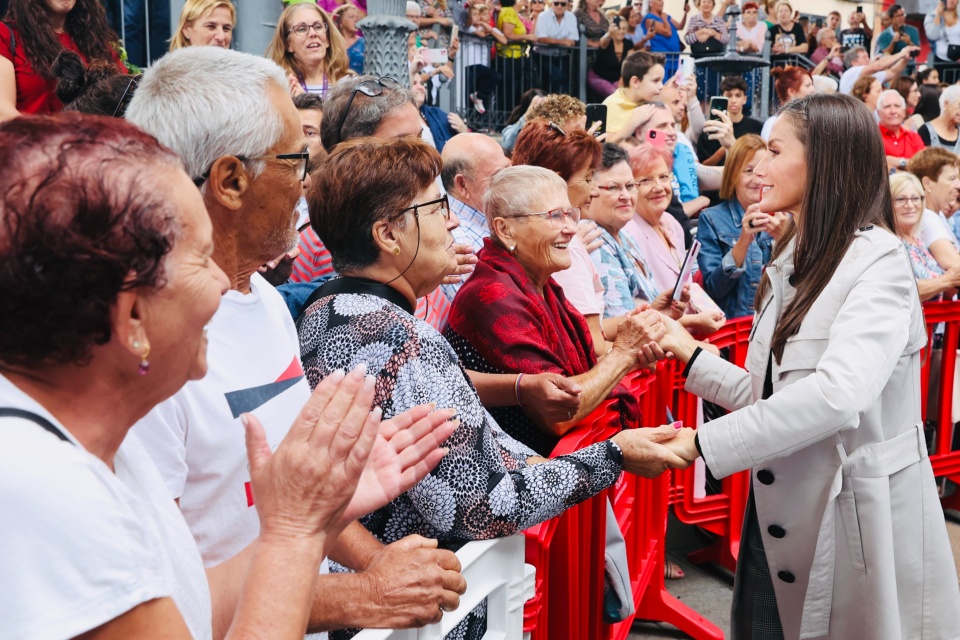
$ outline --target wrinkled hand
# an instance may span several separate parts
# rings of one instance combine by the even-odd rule
[[[695,440],[696,434],[695,430],[688,428],[683,428],[678,431],[676,438],[664,442],[664,446],[670,450],[679,457],[689,462],[696,460],[700,455],[696,448]]]
[[[642,347],[659,341],[664,336],[666,329],[663,323],[661,314],[652,309],[639,310],[635,309],[624,316],[623,320],[618,327],[617,335],[612,348],[623,353],[632,354],[640,367],[648,364],[645,358],[647,354],[642,351]]]
[[[525,412],[532,417],[536,417],[544,424],[559,424],[567,421],[579,411],[581,398],[582,388],[579,384],[557,373],[531,374],[524,375],[520,382],[520,399],[524,406]]]
[[[366,376],[365,366],[359,366],[345,376],[341,370],[326,377],[315,389],[276,451],[272,453],[260,421],[251,414],[244,414],[248,460],[255,503],[261,523],[261,538],[306,539],[326,533],[335,538],[345,525],[357,517],[354,509],[348,509],[375,443],[380,425],[380,409],[370,411],[374,389],[374,378]]]
[[[447,452],[446,448],[439,448],[455,430],[460,421],[450,421],[456,412],[452,409],[443,409],[432,411],[434,405],[420,405],[404,412],[382,423],[367,464],[359,481],[356,493],[347,508],[344,515],[348,522],[359,518],[387,504],[415,485],[435,467]],[[374,410],[379,414],[379,408]]]
[[[294,263],[300,254],[299,248],[295,248],[278,259],[270,261],[258,268],[258,272],[272,285],[276,287],[284,283],[289,279],[292,272]]]
[[[441,284],[457,284],[463,280],[462,275],[473,273],[478,260],[471,245],[458,243],[453,245],[453,247],[456,257],[457,266],[453,273],[448,274],[443,280]]]
[[[577,234],[585,247],[588,253],[592,252],[598,249],[603,245],[602,237],[602,231],[595,222],[591,220],[582,219],[577,227]]]
[[[728,150],[732,147],[736,140],[733,131],[733,124],[727,113],[720,110],[715,109],[710,112],[718,119],[707,121],[704,126],[704,132],[708,133],[708,139],[719,141],[722,147]]]
[[[670,468],[683,469],[689,466],[689,462],[677,455],[664,445],[676,437],[683,429],[677,429],[669,425],[653,428],[625,429],[611,439],[621,448],[623,455],[623,470],[647,478],[654,478]]]
[[[452,611],[458,608],[460,597],[466,591],[466,581],[460,573],[461,567],[459,560],[453,552],[438,549],[437,540],[411,535],[383,547],[360,575],[368,582],[370,591],[364,601],[375,603],[376,618],[364,622],[368,628],[415,628],[438,622],[444,611]]]
[[[448,122],[451,128],[458,133],[464,133],[469,131],[469,128],[459,115],[451,111],[448,115]]]

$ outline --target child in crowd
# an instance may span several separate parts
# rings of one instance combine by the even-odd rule
[[[469,92],[469,97],[477,113],[483,115],[486,111],[485,105],[488,104],[503,76],[490,66],[490,46],[488,42],[479,39],[491,37],[501,44],[506,44],[507,40],[503,33],[491,24],[491,6],[484,4],[476,4],[469,7],[469,25],[466,33],[477,37],[464,39],[461,49],[464,59],[466,86]]]

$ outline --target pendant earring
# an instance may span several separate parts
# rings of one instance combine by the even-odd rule
[[[140,363],[138,367],[138,372],[140,376],[145,375],[149,372],[150,364],[147,358],[148,358],[150,351],[149,345],[146,345],[145,349],[141,357]],[[139,343],[135,341],[134,345],[139,345]]]

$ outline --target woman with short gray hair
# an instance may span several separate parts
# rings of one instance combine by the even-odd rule
[[[953,153],[960,151],[960,130],[957,125],[960,121],[960,85],[951,85],[941,92],[939,98],[940,113],[937,117],[923,124],[918,131],[921,138],[927,147],[941,147]]]

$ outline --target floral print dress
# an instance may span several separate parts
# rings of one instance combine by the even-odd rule
[[[399,306],[379,296],[363,293],[342,293],[319,298],[311,304],[297,322],[304,370],[311,387],[336,369],[350,370],[363,361],[376,379],[374,403],[382,408],[385,420],[422,403],[435,402],[440,408],[455,408],[461,423],[445,444],[449,452],[434,470],[416,486],[390,504],[361,519],[362,524],[384,543],[390,543],[412,533],[439,539],[441,548],[456,550],[467,541],[507,536],[549,519],[615,483],[622,470],[622,451],[611,441],[602,442],[542,464],[530,465],[525,460],[536,453],[504,433],[482,406],[478,394],[452,348],[438,331]],[[448,638],[481,638],[485,630],[485,612],[481,606]]]

